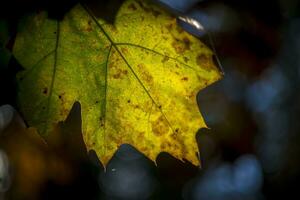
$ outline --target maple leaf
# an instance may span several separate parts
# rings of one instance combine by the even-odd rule
[[[13,53],[25,70],[18,74],[19,84],[19,95],[20,109],[29,125],[37,127],[41,135],[46,136],[50,133],[56,123],[65,119],[75,101],[79,101],[82,108],[82,130],[85,143],[88,149],[94,149],[102,162],[105,166],[120,145],[126,143],[132,145],[153,160],[162,151],[167,152],[181,160],[185,159],[196,165],[199,164],[195,135],[198,129],[206,126],[197,106],[196,95],[199,90],[221,78],[221,74],[213,64],[212,57],[213,53],[202,43],[196,38],[186,32],[176,24],[176,19],[161,8],[146,1],[128,0],[121,7],[113,25],[101,19],[97,19],[88,8],[80,4],[76,6],[60,21],[49,19],[45,12],[29,17],[24,21],[23,28],[18,34],[13,49]]]

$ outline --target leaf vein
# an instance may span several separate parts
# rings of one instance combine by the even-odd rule
[[[113,41],[108,34],[101,25],[93,14],[86,5],[82,4],[81,4],[84,9],[93,20],[106,37],[110,42],[111,44],[116,50],[124,61],[127,66],[133,74],[147,95],[159,110],[167,122],[168,125],[171,129],[174,134],[175,134],[175,132],[164,112],[163,112],[161,107],[154,99],[143,83],[137,75],[136,73],[126,59],[119,49],[118,50],[117,44],[120,44],[118,43],[114,43]]]
[[[140,45],[129,43],[115,43],[116,46],[122,46],[122,45],[126,46],[130,46],[139,48],[143,49],[147,51],[149,51],[158,55],[166,57],[179,63],[180,64],[184,65],[184,66],[189,68],[197,72],[199,72],[199,70],[192,67],[191,66],[184,63],[180,61],[176,58],[172,57],[169,56],[154,50]]]
[[[51,51],[37,61],[27,72],[23,74],[22,79],[26,78],[30,73],[34,71],[34,70],[40,68],[38,67],[43,65],[39,65],[39,64],[55,52],[55,49]]]
[[[103,127],[104,143],[104,155],[106,152],[106,147],[107,149],[106,142],[106,115],[107,101],[107,97],[108,81],[108,66],[109,58],[111,53],[112,47],[112,45],[110,45],[109,51],[106,59],[105,72],[105,81],[104,96],[105,94],[104,99],[104,103],[103,114],[104,122]]]
[[[52,75],[51,82],[49,90],[49,94],[48,99],[46,110],[46,122],[45,124],[43,133],[45,133],[48,127],[47,126],[49,122],[49,112],[50,110],[51,100],[53,92],[54,85],[56,73],[57,67],[57,60],[59,43],[60,31],[60,25],[58,20],[57,22],[56,41],[55,45],[54,56],[54,62]]]

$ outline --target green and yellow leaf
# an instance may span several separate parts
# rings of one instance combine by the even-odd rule
[[[220,79],[221,75],[213,63],[212,58],[213,53],[202,43],[196,38],[186,32],[176,24],[176,19],[161,8],[146,1],[127,0],[120,9],[113,25],[95,17],[85,6],[77,5],[60,21],[49,19],[45,12],[27,18],[24,23],[23,28],[18,34],[14,46],[13,53],[25,70],[18,74],[19,82],[19,99],[21,111],[29,125],[37,128],[42,136],[47,136],[58,122],[65,120],[71,108],[75,101],[80,102],[82,110],[82,131],[87,148],[95,150],[103,164],[107,163],[120,145],[126,143],[133,146],[153,160],[162,151],[167,152],[181,160],[185,159],[196,165],[200,164],[196,155],[198,150],[195,135],[198,129],[206,126],[197,106],[196,95],[199,90]]]

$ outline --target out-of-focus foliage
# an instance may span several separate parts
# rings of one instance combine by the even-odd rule
[[[0,19],[0,67],[7,66],[10,58],[11,57],[11,53],[9,51],[6,47],[7,44],[9,39],[9,35],[8,26],[6,22],[6,21]]]
[[[0,151],[0,194],[6,192],[9,188],[10,184],[11,179],[10,181],[9,164],[8,157],[7,157],[6,153],[1,150]],[[0,199],[2,200],[1,197],[1,195],[0,195]]]
[[[92,171],[94,166],[89,158],[82,138],[80,122],[80,106],[75,103],[70,115],[65,122],[58,124],[55,129],[47,139],[47,144],[34,128],[26,128],[15,111],[9,123],[0,133],[0,144],[1,148],[0,155],[0,193],[6,192],[10,185],[12,186],[6,195],[8,199],[52,199],[51,194],[45,197],[43,193],[44,188],[49,185],[53,187],[63,185],[66,187],[73,184],[77,181],[82,181],[80,188],[88,187],[89,192],[84,197],[96,196],[94,188],[97,188],[97,174]],[[73,191],[69,196],[82,197],[80,191]],[[0,114],[4,110],[2,105]],[[95,171],[100,171],[100,168]],[[63,192],[60,197],[63,197]],[[82,171],[84,168],[85,172]]]
[[[84,138],[88,149],[94,149],[105,166],[118,147],[124,143],[130,144],[146,155],[153,161],[161,151],[168,152],[181,160],[185,159],[196,165],[199,165],[195,135],[198,129],[206,126],[198,110],[196,95],[200,89],[204,88],[219,79],[221,75],[219,71],[215,66],[212,59],[213,53],[202,43],[196,38],[186,32],[176,24],[176,19],[160,8],[150,3],[133,0],[127,0],[118,11],[114,26],[101,19],[97,19],[85,6],[77,5],[60,21],[50,20],[44,12],[26,19],[16,38],[13,53],[25,70],[18,74],[20,91],[19,96],[20,105],[22,112],[30,126],[35,126],[45,138],[53,129],[55,124],[65,119],[74,102],[79,101],[82,106],[82,118]]]

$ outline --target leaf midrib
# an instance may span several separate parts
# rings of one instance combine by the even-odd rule
[[[49,90],[49,95],[46,109],[46,122],[44,128],[43,133],[46,133],[48,129],[49,118],[49,114],[51,102],[53,91],[54,84],[55,80],[57,65],[57,61],[58,51],[60,35],[60,23],[61,22],[57,21],[56,39],[56,42],[54,52],[54,62],[53,71],[51,79],[51,84]]]

